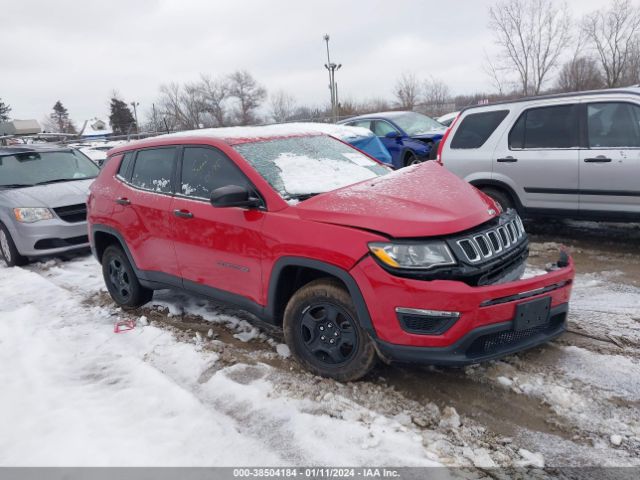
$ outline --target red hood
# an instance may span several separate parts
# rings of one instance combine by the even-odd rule
[[[498,215],[498,208],[491,199],[463,180],[457,177],[438,164],[431,161],[421,165],[405,168],[387,175],[316,196],[294,207],[303,219],[355,227],[381,232],[393,237],[420,237],[444,235],[466,230],[485,222]]]

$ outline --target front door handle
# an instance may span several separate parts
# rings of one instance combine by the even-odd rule
[[[589,163],[608,163],[612,161],[612,159],[604,156],[605,155],[600,155],[594,158],[586,158],[585,157],[584,162]]]
[[[504,163],[514,163],[518,161],[518,159],[511,156],[507,156],[507,157],[497,159],[497,162]]]
[[[121,205],[126,206],[131,204],[130,200],[124,197],[121,197],[117,199],[116,198],[115,203]]]
[[[188,219],[193,218],[194,214],[186,210],[174,210],[174,215],[181,218],[185,218]]]

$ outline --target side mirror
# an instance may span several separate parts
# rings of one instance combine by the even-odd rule
[[[401,135],[399,132],[393,131],[391,131],[386,134],[385,133],[385,137],[391,139],[395,139],[402,136]]]
[[[219,208],[234,207],[253,208],[261,206],[262,204],[261,200],[251,195],[250,191],[245,187],[234,185],[229,185],[215,189],[211,194],[210,201],[213,206]]]

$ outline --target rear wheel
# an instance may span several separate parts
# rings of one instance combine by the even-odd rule
[[[359,379],[371,370],[377,359],[373,343],[365,331],[360,327],[353,302],[348,292],[336,281],[329,279],[321,279],[309,283],[296,292],[287,305],[284,316],[284,331],[286,342],[296,359],[307,369],[315,374],[336,379],[340,381],[351,381]]]
[[[120,247],[112,245],[107,247],[102,257],[102,265],[103,275],[108,291],[115,302],[124,309],[135,309],[149,302],[153,296],[153,290],[143,287],[140,283],[126,255]]]
[[[21,266],[26,265],[28,261],[27,257],[20,255],[12,238],[8,230],[5,225],[0,223],[0,254],[8,267]]]
[[[497,202],[502,207],[503,211],[507,211],[509,209],[516,209],[515,204],[513,200],[509,194],[501,190],[492,188],[483,188],[482,191],[487,195]]]

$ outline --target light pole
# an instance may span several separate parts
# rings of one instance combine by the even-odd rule
[[[134,110],[134,115],[136,127],[136,134],[139,135],[139,130],[137,112],[137,106],[139,106],[139,102],[134,102],[131,102],[131,104]]]
[[[338,100],[337,85],[335,81],[335,72],[341,68],[341,64],[332,63],[330,59],[329,42],[330,38],[328,34],[325,34],[323,37],[326,43],[327,57],[327,63],[323,66],[328,70],[329,74],[329,84],[331,103],[331,113],[333,122],[337,122],[338,112]]]

